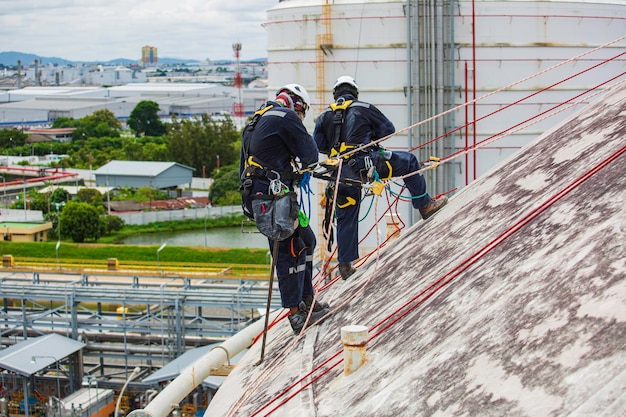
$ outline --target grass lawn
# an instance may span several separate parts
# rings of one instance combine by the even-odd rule
[[[190,221],[162,222],[138,226],[125,226],[123,230],[101,239],[97,242],[79,243],[73,243],[69,240],[62,240],[59,252],[59,257],[65,259],[102,259],[115,258],[121,261],[156,261],[156,252],[159,246],[142,246],[115,244],[114,242],[122,237],[143,233],[150,233],[164,231],[202,230],[204,226],[204,220],[188,220]],[[172,246],[168,245],[166,250],[161,251],[159,259],[163,262],[215,263],[232,264],[267,264],[266,254],[268,249],[211,248],[186,246]],[[46,242],[38,242],[28,243],[0,241],[0,254],[18,257],[55,259],[57,241],[53,240]],[[226,216],[208,220],[207,227],[240,227],[243,216]]]

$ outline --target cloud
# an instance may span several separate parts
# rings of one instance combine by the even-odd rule
[[[138,0],[134,1],[120,0],[0,0],[0,35],[2,51],[15,51],[78,61],[107,60],[119,58],[140,59],[141,47],[148,45],[158,48],[159,57],[195,59],[228,59],[233,57],[232,43],[242,42],[241,59],[251,59],[267,56],[267,35],[262,25],[267,19],[266,11],[277,4],[278,0]]]

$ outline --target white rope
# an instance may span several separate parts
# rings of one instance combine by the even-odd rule
[[[337,158],[346,157],[362,150],[368,147],[373,146],[392,137],[426,123],[428,123],[438,118],[461,109],[465,107],[522,83],[531,79],[537,77],[566,64],[579,59],[585,56],[609,46],[622,40],[626,39],[626,34],[614,40],[587,51],[552,66],[522,79],[497,89],[491,92],[447,110],[404,128],[353,150],[336,157]]]
[[[444,163],[447,163],[463,155],[467,154],[499,140],[510,135],[518,132],[552,117],[575,106],[579,105],[600,94],[606,92],[602,90],[594,93],[578,101],[573,102],[554,111],[547,114],[540,118],[535,119],[504,133],[497,134],[489,138],[474,146],[467,148],[453,156],[442,158],[440,162],[431,164],[421,169],[399,177],[395,177],[394,179],[403,179],[418,174],[422,173],[435,168]],[[614,87],[626,83],[626,79],[615,83],[610,87]],[[384,184],[391,181],[392,180],[384,181]]]

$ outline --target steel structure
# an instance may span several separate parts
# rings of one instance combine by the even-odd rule
[[[132,411],[128,417],[165,417],[188,395],[191,387],[195,387],[198,381],[201,381],[211,374],[211,369],[220,366],[242,351],[250,346],[255,336],[263,330],[264,322],[258,321],[227,340],[219,346],[221,349],[214,349],[197,361],[178,376],[151,401],[147,404],[145,408]],[[279,315],[275,312],[270,315],[271,321]]]
[[[184,353],[188,348],[220,341],[234,334],[259,318],[259,311],[265,311],[268,290],[265,282],[257,279],[202,279],[168,275],[151,276],[98,274],[79,274],[39,271],[30,273],[5,272],[0,281],[0,292],[2,296],[2,310],[0,314],[0,326],[3,346],[14,343],[31,336],[56,332],[88,344],[83,351],[86,362],[91,358],[104,377],[106,367],[115,367],[123,362],[124,367],[151,364],[156,361],[161,365]],[[279,294],[277,288],[272,295],[272,308],[280,308]]]

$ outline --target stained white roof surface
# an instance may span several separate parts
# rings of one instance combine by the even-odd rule
[[[286,319],[269,329],[264,363],[257,366],[261,342],[255,343],[220,388],[204,416],[389,416],[472,417],[626,416],[626,152],[626,88],[615,88],[454,195],[446,207],[426,222],[418,222],[366,262],[346,281],[338,280],[319,292],[320,298],[331,303],[332,315],[296,339]],[[351,375],[345,376],[340,330],[346,325],[363,325],[369,329],[365,364]]]

